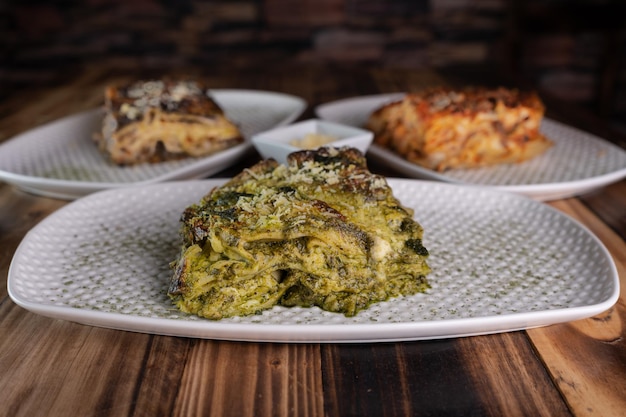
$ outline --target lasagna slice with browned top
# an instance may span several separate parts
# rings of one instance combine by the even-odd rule
[[[458,168],[470,168],[525,161],[545,152],[553,143],[539,132],[540,126],[544,113],[544,105],[535,93],[502,88],[495,89],[471,88],[460,90],[445,88],[436,88],[417,93],[408,94],[402,99],[382,106],[370,115],[366,126],[375,133],[375,143],[396,153],[414,163],[436,171]]]
[[[100,149],[115,163],[121,165],[130,165],[147,162],[157,162],[185,157],[199,157],[209,155],[241,143],[243,138],[239,128],[227,118],[220,106],[210,97],[207,87],[196,81],[153,80],[108,87],[105,92],[105,115],[101,132],[95,139]]]
[[[364,156],[354,148],[323,148],[313,151],[302,151],[291,154],[286,166],[271,160],[264,161],[244,171],[222,186],[214,189],[197,203],[188,207],[182,215],[182,250],[173,264],[174,270],[168,293],[181,311],[211,319],[254,314],[278,305],[312,307],[352,316],[376,302],[425,291],[428,287],[426,276],[430,270],[426,262],[429,253],[422,243],[423,228],[413,217],[413,212],[400,204],[384,177],[374,175],[367,170]]]

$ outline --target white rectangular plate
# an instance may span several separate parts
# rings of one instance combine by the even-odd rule
[[[480,185],[520,194],[542,201],[571,197],[620,180],[626,177],[626,151],[598,137],[552,120],[544,118],[541,128],[542,133],[554,142],[554,146],[544,154],[520,164],[505,164],[486,168],[450,170],[443,172],[437,172],[412,163],[393,152],[374,144],[369,148],[368,155],[410,177],[465,184]],[[385,103],[400,99],[406,93],[393,93],[344,99],[320,105],[315,110],[318,118],[359,127],[363,127],[371,113]]]
[[[179,220],[182,210],[225,180],[173,182],[109,190],[93,194],[71,203],[46,218],[26,235],[15,253],[8,275],[8,292],[17,304],[38,314],[96,326],[158,334],[228,340],[282,342],[374,342],[444,338],[501,332],[548,325],[593,316],[611,307],[619,296],[619,283],[615,265],[610,255],[598,239],[577,222],[550,207],[521,196],[482,188],[416,180],[389,179],[395,194],[403,204],[415,210],[415,217],[425,228],[424,243],[430,252],[429,263],[432,269],[429,279],[432,287],[427,293],[398,298],[376,304],[352,318],[312,308],[274,308],[257,315],[212,321],[181,313],[173,306],[166,293],[172,271],[168,265],[177,255],[180,247]]]
[[[114,165],[103,156],[93,141],[93,135],[101,130],[103,111],[97,108],[55,121],[16,136],[0,146],[0,179],[36,194],[65,199],[73,199],[96,191],[133,185],[175,180],[206,177],[217,173],[235,163],[251,149],[251,138],[254,134],[295,121],[306,108],[306,102],[300,98],[282,93],[248,90],[211,89],[211,95],[232,121],[238,125],[246,139],[244,143],[206,157],[194,158],[124,167]]]

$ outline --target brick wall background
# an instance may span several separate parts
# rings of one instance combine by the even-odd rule
[[[626,121],[626,0],[234,0],[1,0],[0,5],[0,87],[7,95],[28,85],[51,84],[74,75],[87,65],[103,65],[123,71],[142,69],[166,70],[197,66],[210,71],[216,68],[234,68],[247,70],[297,67],[301,65],[374,66],[415,69],[432,68],[498,72],[519,76],[551,95],[588,106],[603,117]]]

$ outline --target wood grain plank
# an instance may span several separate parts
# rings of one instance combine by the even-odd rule
[[[552,380],[536,357],[531,346],[523,332],[512,332],[497,335],[472,337],[459,340],[462,361],[469,370],[476,391],[485,405],[489,416],[509,416],[513,417],[538,416],[554,417],[571,415],[567,405],[555,390]]]
[[[151,336],[146,353],[145,365],[138,375],[136,397],[132,410],[128,415],[136,417],[171,416],[173,411],[178,393],[177,387],[182,377],[188,357],[193,345],[193,340],[185,338],[158,336]]]
[[[199,340],[195,341],[181,380],[179,394],[172,416],[203,415],[230,415],[242,417],[260,415],[287,416],[291,415],[306,416],[323,416],[323,402],[319,354],[319,347],[315,345],[267,344],[224,342]]]
[[[587,324],[575,323],[533,330],[529,332],[531,338],[557,385],[576,416],[613,417],[623,416],[626,410],[626,387],[625,370],[626,358],[623,331],[622,336],[612,341],[603,340],[602,336],[596,337],[589,330],[606,324],[614,326],[623,326],[626,316],[612,312],[604,320],[598,319],[597,326]],[[608,333],[604,328],[597,332],[602,335]]]
[[[626,240],[626,179],[615,183],[589,193],[580,197],[580,200],[598,216],[604,222],[608,225],[624,240]]]
[[[62,201],[34,196],[18,190],[7,184],[0,183],[0,249],[0,293],[0,302],[8,297],[6,284],[9,266],[15,251],[22,239],[30,229],[49,214],[67,203]]]
[[[626,332],[626,253],[626,243],[612,230],[592,213],[577,199],[570,199],[551,203],[552,206],[582,222],[602,241],[612,255],[616,265],[620,279],[621,296],[617,304],[607,311],[594,317],[565,324],[530,330],[528,334],[540,356],[576,416],[600,417],[623,416],[626,412]]]
[[[326,415],[335,416],[432,416],[487,415],[482,403],[476,393],[481,388],[473,385],[464,369],[455,339],[395,344],[391,343],[354,345],[324,345],[322,351]]]
[[[50,416],[127,416],[133,408],[135,385],[140,372],[149,336],[84,326],[64,321],[51,319],[27,312],[9,301],[0,305],[0,357],[0,368],[2,372],[0,395],[3,399],[0,414],[13,417],[41,415],[43,409]]]

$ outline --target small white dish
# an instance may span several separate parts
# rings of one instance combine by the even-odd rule
[[[366,130],[333,122],[311,119],[305,121],[277,128],[257,134],[252,136],[252,142],[258,151],[264,159],[272,158],[280,163],[286,163],[288,154],[306,149],[316,149],[323,146],[342,147],[352,147],[358,149],[365,155],[373,139],[373,132]],[[324,137],[337,138],[329,142],[321,143],[317,146],[298,146],[297,142],[310,139],[310,135],[318,135]]]

